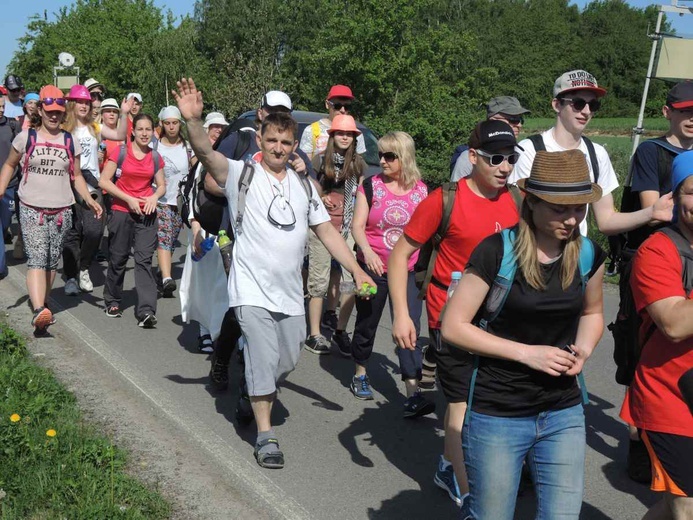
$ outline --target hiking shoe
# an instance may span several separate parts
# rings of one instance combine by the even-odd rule
[[[164,298],[173,298],[173,294],[177,287],[176,282],[171,278],[167,278],[163,280],[162,287],[161,291]]]
[[[438,468],[434,476],[434,482],[437,486],[446,491],[455,504],[461,507],[462,503],[461,493],[458,486],[453,467],[451,463],[445,464],[443,456],[441,456]]]
[[[335,311],[328,310],[323,313],[321,321],[321,327],[334,331],[337,327],[338,322],[338,318]]]
[[[75,278],[71,278],[66,281],[64,288],[64,291],[67,296],[77,296],[80,292],[79,286],[77,281]]]
[[[211,367],[209,375],[210,385],[214,391],[221,392],[228,390],[229,380],[229,373],[228,371],[229,365],[226,363],[219,362],[216,352],[213,352],[211,360]]]
[[[42,336],[46,334],[48,326],[54,323],[53,318],[52,312],[46,307],[40,307],[35,310],[31,321],[31,325],[35,327],[34,335],[38,336]]]
[[[87,292],[93,292],[93,284],[90,278],[88,270],[81,270],[79,276],[79,287],[82,291]]]
[[[435,410],[435,403],[424,398],[420,391],[418,391],[405,400],[404,409],[404,418],[414,418],[424,416],[434,412]]]
[[[25,258],[24,244],[21,233],[19,233],[16,240],[13,251],[12,255],[14,260],[21,260]]]
[[[305,349],[315,354],[321,355],[326,354],[330,354],[330,345],[324,336],[320,335],[316,336],[310,336],[303,342]]]
[[[254,415],[251,404],[249,396],[247,394],[241,393],[235,410],[235,415],[237,422],[241,425],[246,426],[250,424],[254,419]]]
[[[208,354],[214,352],[212,337],[208,334],[206,334],[198,337],[198,352]]]
[[[149,329],[155,328],[157,321],[156,316],[152,313],[147,313],[139,320],[138,325],[140,328]]]
[[[369,379],[367,375],[360,376],[354,376],[351,383],[350,388],[351,391],[356,398],[362,400],[373,400],[373,393],[370,386]]]
[[[105,310],[106,316],[110,318],[121,318],[122,316],[122,312],[119,308],[119,307],[114,305],[114,306],[107,307]]]
[[[651,462],[645,443],[639,440],[635,441],[630,438],[627,462],[627,471],[630,479],[636,482],[647,484],[651,482],[652,477]]]
[[[351,346],[351,339],[347,331],[335,331],[332,337],[332,342],[337,348],[339,352],[343,357],[350,358],[352,357]]]

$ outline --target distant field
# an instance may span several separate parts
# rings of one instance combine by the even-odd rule
[[[630,135],[637,122],[637,118],[603,118],[595,117],[589,124],[586,135],[601,134]],[[555,119],[551,118],[530,118],[525,121],[523,131],[527,133],[533,133],[546,130],[553,126]],[[663,118],[645,118],[643,125],[646,134],[653,133],[660,133],[668,130],[668,124],[667,120]]]

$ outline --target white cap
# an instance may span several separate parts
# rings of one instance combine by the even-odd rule
[[[119,111],[120,111],[120,107],[118,103],[115,98],[106,98],[108,99],[104,99],[101,105],[101,110],[108,109],[115,109]]]
[[[292,110],[292,103],[290,97],[284,92],[275,90],[267,92],[263,97],[261,107],[267,106],[274,107],[281,106],[287,108],[288,110]]]
[[[206,115],[205,121],[203,125],[204,128],[209,128],[210,125],[220,125],[225,126],[229,125],[225,118],[223,114],[219,112],[211,112]]]
[[[169,119],[175,119],[182,120],[181,114],[179,110],[176,106],[167,106],[162,108],[158,115],[158,120],[163,121]]]
[[[127,94],[127,100],[134,98],[141,104],[143,102],[141,94],[134,92],[132,92]]]

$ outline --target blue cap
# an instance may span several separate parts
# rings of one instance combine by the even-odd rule
[[[687,151],[680,154],[675,158],[672,164],[672,191],[675,195],[680,186],[688,177],[693,176],[693,150],[691,151]],[[675,204],[672,222],[676,222],[678,218],[678,205]]]
[[[40,98],[38,93],[32,92],[30,92],[25,95],[23,103],[23,107],[28,101],[36,101],[38,102]]]

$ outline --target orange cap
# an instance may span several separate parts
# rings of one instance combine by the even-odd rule
[[[39,95],[41,105],[44,111],[58,111],[65,112],[65,104],[61,105],[54,101],[47,103],[43,100],[49,100],[64,99],[64,94],[59,88],[53,85],[46,85],[41,88]]]
[[[337,131],[351,132],[359,136],[362,132],[357,128],[354,118],[350,115],[340,114],[333,119],[331,127],[328,131],[329,135]]]

